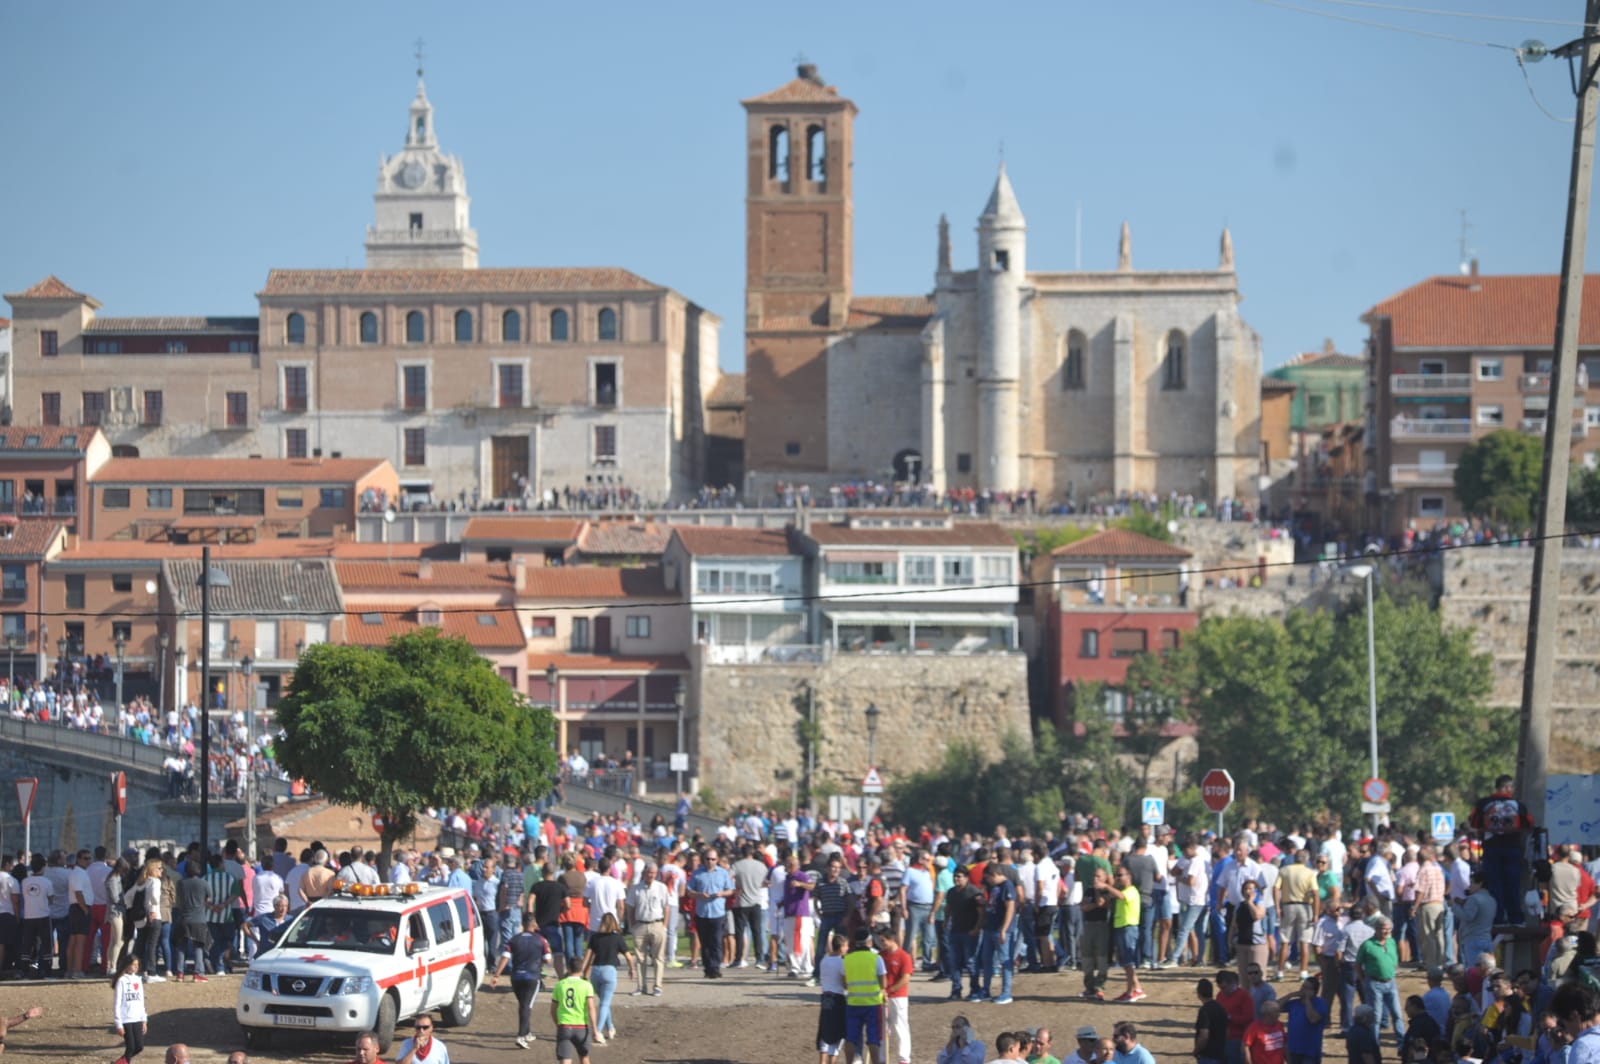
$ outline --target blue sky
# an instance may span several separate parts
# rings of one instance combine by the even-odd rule
[[[855,284],[858,294],[922,293],[931,289],[938,214],[951,215],[958,268],[973,262],[975,221],[992,183],[1001,144],[1029,225],[1029,267],[1072,269],[1076,209],[1082,204],[1082,266],[1112,269],[1121,220],[1131,223],[1135,268],[1210,268],[1223,225],[1232,227],[1246,320],[1262,334],[1268,367],[1329,338],[1356,352],[1365,334],[1358,316],[1376,301],[1427,276],[1457,269],[1461,208],[1485,273],[1555,272],[1559,267],[1572,127],[1540,113],[1509,51],[1339,22],[1255,0],[1059,0],[1039,3],[575,4],[9,2],[0,8],[8,69],[0,291],[18,291],[51,272],[102,301],[105,314],[250,314],[269,268],[361,266],[379,154],[399,149],[414,85],[412,40],[425,38],[428,87],[443,148],[464,158],[484,266],[618,265],[674,288],[723,316],[723,366],[742,364],[744,123],[737,101],[785,83],[800,52],[859,106],[855,161]],[[1418,0],[1411,6],[1557,20],[1564,26],[1457,18],[1316,0],[1285,0],[1293,6],[1503,45],[1576,37],[1581,0]],[[1564,63],[1530,66],[1531,85],[1545,108],[1570,116],[1573,102]]]

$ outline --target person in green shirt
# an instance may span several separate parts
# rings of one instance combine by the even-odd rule
[[[1356,957],[1356,967],[1369,989],[1369,1000],[1374,1009],[1377,1030],[1381,1033],[1387,1016],[1397,1037],[1403,1041],[1405,1034],[1405,1022],[1400,1008],[1394,979],[1399,963],[1398,951],[1392,936],[1393,923],[1387,916],[1377,915],[1369,919],[1374,929],[1374,935],[1360,945]]]
[[[1139,935],[1141,918],[1141,894],[1133,883],[1130,870],[1124,865],[1116,870],[1114,884],[1115,901],[1112,916],[1112,936],[1126,980],[1126,990],[1116,1001],[1139,1001],[1146,997],[1138,976]]]
[[[580,1064],[589,1064],[589,1051],[591,1035],[597,1024],[597,1002],[592,984],[580,974],[567,975],[556,983],[551,996],[551,1015],[556,1027],[556,1052],[558,1061],[565,1062],[577,1059]]]
[[[1050,1030],[1044,1027],[1040,1027],[1027,1032],[1032,1040],[1028,1048],[1026,1058],[1028,1064],[1061,1064],[1058,1058],[1051,1054],[1050,1050],[1052,1038]]]

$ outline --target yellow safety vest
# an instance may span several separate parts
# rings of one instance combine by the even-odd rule
[[[868,1006],[881,1005],[884,1001],[883,991],[877,972],[879,960],[878,954],[868,948],[847,953],[844,958],[844,972],[846,981],[848,1006]]]

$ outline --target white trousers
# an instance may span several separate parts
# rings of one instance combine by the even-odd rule
[[[888,1027],[898,1055],[896,1059],[902,1064],[909,1064],[912,1058],[911,1039],[908,1010],[909,997],[891,997],[886,999]],[[889,1059],[886,1045],[885,1060]]]
[[[813,950],[815,934],[814,920],[811,916],[784,917],[784,949],[787,959],[789,972],[796,977],[810,978],[813,967]]]

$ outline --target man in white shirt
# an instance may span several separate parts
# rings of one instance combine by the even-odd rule
[[[1056,955],[1053,931],[1060,903],[1061,872],[1042,844],[1036,844],[1035,861],[1033,866],[1034,932],[1037,941],[1039,965],[1045,971],[1059,971],[1059,961]]]
[[[304,880],[311,867],[309,862],[310,850],[302,850],[301,858],[284,878],[284,892],[288,898],[291,913],[297,913],[308,905],[308,900],[304,892]]]
[[[618,880],[608,875],[595,875],[587,877],[584,897],[589,909],[588,931],[592,934],[598,932],[601,920],[606,913],[615,914],[620,924],[625,918],[623,907],[626,897],[626,887]]]
[[[16,907],[20,904],[20,884],[5,870],[13,864],[8,854],[6,859],[0,862],[0,971],[5,971],[7,943],[18,940],[20,925]]]
[[[663,970],[667,955],[665,920],[672,903],[668,888],[659,880],[655,863],[646,863],[639,879],[628,893],[628,926],[638,947],[641,960],[640,987],[632,993],[660,996]]]
[[[1374,844],[1366,868],[1364,877],[1369,895],[1377,900],[1379,912],[1386,916],[1392,916],[1395,894],[1395,881],[1386,856],[1381,846]]]
[[[31,857],[30,874],[21,881],[21,938],[19,950],[19,964],[29,962],[35,965],[40,975],[48,975],[51,969],[52,957],[50,905],[55,890],[46,874],[46,860],[44,855],[36,853]]]
[[[95,849],[95,858],[89,868],[91,891],[91,926],[89,940],[85,955],[85,962],[103,973],[106,968],[106,958],[112,956],[120,939],[120,933],[113,938],[108,930],[107,919],[109,908],[109,898],[107,880],[112,871],[113,865],[103,846]],[[120,890],[120,882],[116,889]],[[101,958],[97,963],[97,955]]]
[[[1190,936],[1199,928],[1202,937],[1205,929],[1198,923],[1207,911],[1210,876],[1209,861],[1200,855],[1197,841],[1190,837],[1184,844],[1183,855],[1174,865],[1172,877],[1176,893],[1175,899],[1179,907],[1179,923],[1168,954],[1161,967],[1174,968],[1186,954],[1196,963],[1204,954],[1204,939],[1197,940],[1194,950],[1189,949]]]
[[[93,856],[87,848],[76,852],[73,863],[67,873],[67,887],[68,909],[66,924],[67,930],[67,942],[64,961],[64,974],[67,979],[80,979],[86,976],[86,953],[91,929],[94,891],[89,869]]]

